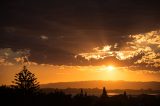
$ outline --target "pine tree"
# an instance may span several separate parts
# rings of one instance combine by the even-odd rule
[[[25,65],[23,69],[23,70],[16,74],[15,77],[14,81],[12,82],[15,84],[14,87],[15,88],[22,91],[25,95],[29,93],[33,93],[37,91],[39,88],[39,82],[37,82],[37,79],[34,74],[29,71],[26,67]]]
[[[104,98],[108,97],[107,92],[105,87],[103,87],[103,89],[101,97]]]

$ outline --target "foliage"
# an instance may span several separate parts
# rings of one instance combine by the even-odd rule
[[[16,74],[15,77],[14,81],[13,82],[15,85],[13,87],[20,90],[25,94],[27,93],[31,93],[36,92],[39,88],[39,82],[37,82],[37,79],[34,74],[29,71],[26,67],[25,65],[23,69],[23,70]]]

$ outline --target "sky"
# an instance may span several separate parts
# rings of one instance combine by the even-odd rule
[[[0,84],[10,84],[14,79],[14,75],[23,69],[23,65],[27,65],[28,69],[36,75],[40,83],[62,82],[73,81],[96,80],[115,80],[138,81],[160,81],[160,11],[159,0],[33,0],[1,0],[0,7],[0,15],[1,13],[0,22]],[[112,66],[112,69],[108,68]]]

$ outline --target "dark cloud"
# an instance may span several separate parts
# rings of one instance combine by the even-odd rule
[[[117,42],[120,49],[129,39],[128,36],[130,34],[135,34],[155,30],[160,28],[160,11],[159,0],[95,0],[33,0],[2,0],[0,4],[1,8],[0,13],[1,13],[0,22],[0,48],[11,48],[16,50],[21,49],[30,49],[31,53],[30,60],[34,61],[38,63],[61,64],[74,64],[78,65],[87,64],[98,64],[103,63],[108,60],[111,60],[107,58],[103,60],[92,60],[92,62],[88,62],[82,59],[78,60],[73,57],[80,52],[88,51],[95,47],[99,46],[103,46],[106,44],[113,45]],[[45,36],[48,38],[45,40],[41,39],[41,36]],[[118,62],[120,60],[112,59]]]

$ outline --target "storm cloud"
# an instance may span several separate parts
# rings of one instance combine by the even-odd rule
[[[143,53],[133,54],[130,63],[126,62],[121,58],[116,55],[108,55],[103,58],[87,60],[86,58],[78,54],[84,53],[88,53],[92,52],[93,48],[99,47],[97,50],[102,53],[101,48],[107,45],[111,45],[112,47],[110,51],[122,51],[123,48],[132,45],[127,45],[127,42],[133,43],[136,38],[132,37],[129,37],[129,35],[135,35],[145,33],[152,31],[159,30],[160,28],[160,11],[159,0],[96,0],[31,0],[3,0],[0,4],[1,8],[0,13],[1,13],[0,22],[0,48],[3,49],[9,48],[14,51],[25,50],[25,49],[30,50],[29,60],[41,64],[68,65],[97,65],[106,64],[112,61],[116,64],[125,64],[131,66],[136,64],[144,63],[142,61],[147,52]],[[118,46],[115,49],[114,46]],[[159,58],[157,55],[156,59]],[[156,36],[160,36],[159,34]]]

